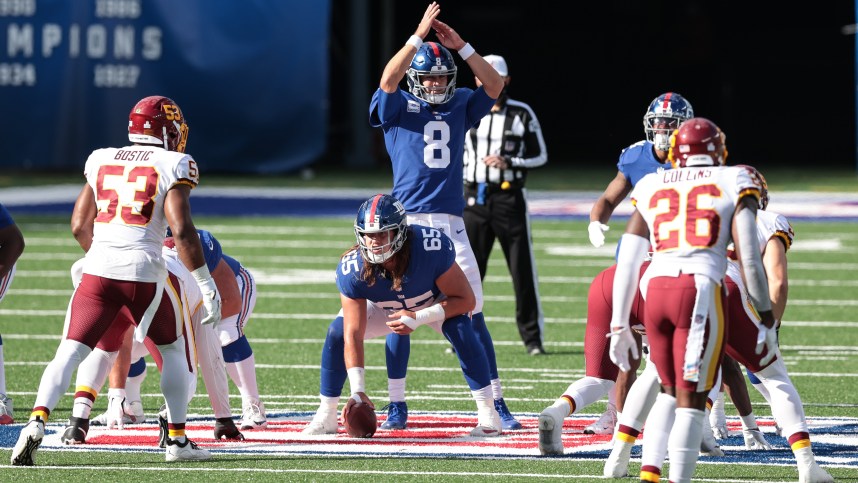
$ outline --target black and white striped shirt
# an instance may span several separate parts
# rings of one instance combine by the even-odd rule
[[[540,125],[535,114],[527,104],[509,98],[500,110],[491,112],[482,119],[478,127],[470,129],[466,136],[463,179],[465,184],[484,183],[500,184],[504,181],[515,182],[520,186],[524,184],[527,169],[542,166],[547,162],[547,152]],[[499,154],[509,159],[512,168],[505,170],[486,166],[482,159],[492,154]]]

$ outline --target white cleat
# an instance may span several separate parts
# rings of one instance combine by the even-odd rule
[[[612,435],[614,432],[617,421],[617,413],[615,405],[608,403],[605,411],[598,420],[584,428],[584,434]]]
[[[475,437],[496,437],[502,435],[502,422],[499,414],[493,406],[482,410],[478,414],[478,425],[470,432],[470,436]]]
[[[716,440],[709,424],[705,420],[703,423],[702,437],[700,447],[700,456],[706,456],[721,457],[725,455]]]
[[[307,435],[317,435],[336,434],[338,430],[338,415],[336,407],[330,408],[326,406],[318,409],[311,422],[302,430],[302,434]]]
[[[630,454],[633,444],[626,443],[615,439],[611,452],[604,465],[603,475],[608,478],[620,478],[628,476],[628,469],[630,458]]]
[[[553,406],[549,406],[543,410],[538,419],[538,425],[539,435],[538,444],[541,455],[564,455],[564,447],[562,441],[562,429],[565,416],[562,409]]]
[[[803,468],[799,466],[799,483],[832,483],[835,481],[832,476],[815,462]]]
[[[0,425],[12,424],[14,423],[13,414],[13,401],[4,394],[0,393]]]
[[[38,417],[28,422],[22,429],[11,455],[11,464],[15,466],[34,466],[35,454],[41,443],[44,437],[44,430],[45,424],[41,418]]]
[[[240,429],[244,430],[248,430],[265,428],[268,424],[263,402],[256,400],[248,406],[244,408],[241,422]]]
[[[212,454],[207,450],[199,447],[191,440],[186,438],[183,443],[170,439],[167,440],[166,447],[166,462],[185,461],[196,461],[209,460]]]

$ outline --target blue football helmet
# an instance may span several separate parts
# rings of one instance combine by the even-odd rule
[[[431,104],[440,104],[445,103],[453,97],[455,90],[457,68],[452,55],[444,46],[436,42],[425,42],[416,52],[406,73],[409,90],[415,96],[426,101]],[[445,88],[434,89],[423,86],[422,81],[424,76],[438,76],[440,75],[447,76],[448,82]]]
[[[377,194],[365,201],[361,206],[358,211],[354,226],[355,235],[362,254],[365,260],[370,263],[377,264],[385,262],[401,249],[405,242],[408,233],[406,214],[404,207],[401,202],[389,195],[383,194]],[[372,246],[367,245],[368,238],[373,241]],[[367,236],[375,234],[386,234],[386,237],[381,235]]]
[[[690,103],[678,93],[672,92],[667,92],[655,98],[650,104],[643,118],[643,123],[646,135],[646,139],[654,144],[655,148],[661,151],[668,151],[670,147],[670,135],[684,121],[694,117],[693,109]]]

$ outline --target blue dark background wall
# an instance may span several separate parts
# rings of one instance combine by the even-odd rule
[[[18,0],[0,3],[0,165],[4,170],[79,172],[88,153],[97,147],[124,144],[127,113],[137,99],[155,93],[171,96],[182,106],[191,127],[188,149],[208,172],[289,173],[306,167],[383,167],[387,160],[379,132],[368,127],[366,109],[386,61],[414,31],[426,7],[427,0],[76,0]],[[842,30],[855,22],[855,4],[849,1],[823,2],[613,0],[598,2],[532,2],[501,0],[442,1],[442,17],[482,54],[494,53],[506,56],[512,76],[511,95],[531,104],[541,119],[553,164],[614,164],[621,149],[643,137],[641,118],[651,98],[671,89],[690,99],[698,115],[712,118],[726,131],[732,159],[762,167],[789,165],[855,167],[855,35]],[[474,86],[473,76],[460,60],[459,85]]]

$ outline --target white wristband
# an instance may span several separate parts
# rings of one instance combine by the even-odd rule
[[[435,304],[415,312],[415,318],[419,325],[434,323],[435,322],[444,321],[446,318],[444,307],[440,304]]]
[[[468,43],[466,43],[462,48],[458,50],[459,55],[461,56],[463,60],[467,60],[469,57],[475,53],[475,49]]]
[[[354,394],[361,392],[365,392],[365,369],[362,367],[352,367],[347,370],[348,377],[350,384],[351,389],[351,393]]]
[[[423,39],[416,35],[413,35],[406,41],[406,45],[411,45],[415,47],[415,49],[419,50],[423,43]]]
[[[216,291],[216,285],[205,263],[202,266],[191,272],[201,291],[204,293]]]

